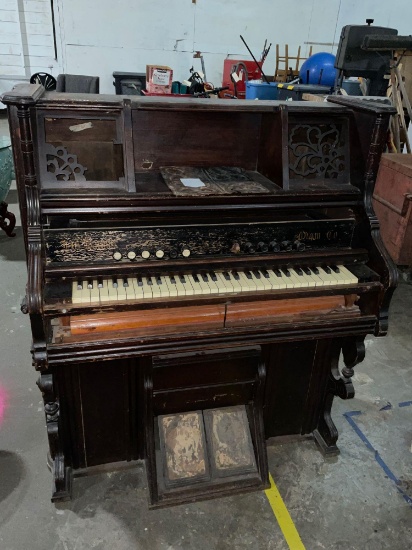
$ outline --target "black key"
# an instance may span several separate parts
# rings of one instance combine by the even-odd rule
[[[113,288],[118,288],[118,282],[117,278],[113,278],[112,280],[112,284]]]
[[[269,278],[270,276],[267,270],[262,270],[262,273],[265,278]]]
[[[233,270],[232,275],[234,278],[234,279],[238,281],[239,279],[240,281],[240,277],[239,275],[235,270],[234,272]]]
[[[277,277],[281,278],[282,276],[282,274],[280,270],[276,268],[274,269],[273,270]]]
[[[77,284],[77,290],[82,290],[83,288],[82,281],[78,281]]]
[[[172,284],[176,284],[176,281],[174,276],[172,276],[171,275],[170,280]]]
[[[158,285],[161,285],[162,283],[160,276],[156,276],[156,281]]]
[[[88,280],[87,284],[87,288],[89,289],[93,289],[93,280]]]
[[[312,272],[317,275],[319,275],[319,269],[315,266],[313,267],[311,267]]]
[[[97,281],[98,285],[97,283],[98,288],[103,288],[103,281],[100,277]]]
[[[328,274],[331,274],[331,270],[330,267],[326,266],[322,266],[324,271]]]
[[[310,276],[311,274],[311,272],[309,268],[308,267],[304,267],[302,268],[305,274]]]
[[[198,283],[199,283],[199,279],[197,274],[194,274],[192,275],[195,282]]]
[[[148,285],[153,285],[152,277],[150,276],[145,277],[147,278],[147,281]]]
[[[217,280],[217,275],[213,272],[212,271],[210,275],[212,280],[212,281],[217,282],[218,278]]]
[[[208,282],[209,280],[207,275],[205,274],[201,274],[201,276],[204,282]]]
[[[230,275],[226,272],[224,272],[222,273],[225,279],[225,280],[230,281]]]
[[[252,278],[252,273],[251,275],[250,271],[246,271],[244,272],[246,277],[251,280]]]
[[[185,279],[184,275],[179,275],[179,278],[182,283],[186,283],[186,279]]]
[[[340,269],[335,265],[331,265],[330,267],[332,270],[333,271],[336,273],[340,273]]]
[[[138,285],[139,286],[143,286],[143,284],[142,277],[140,276],[137,277]]]
[[[261,277],[261,275],[259,271],[257,270],[253,270],[253,273],[257,279],[260,279]]]
[[[125,287],[129,287],[129,283],[127,278],[124,278],[123,281],[123,286]]]
[[[303,276],[303,272],[301,268],[297,267],[294,268],[296,273],[298,274],[296,275]]]
[[[282,268],[281,270],[287,277],[291,277],[291,275],[290,271],[286,268]]]

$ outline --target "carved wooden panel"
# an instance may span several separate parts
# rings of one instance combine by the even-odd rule
[[[343,123],[330,121],[326,122],[293,123],[289,125],[289,139],[288,143],[289,155],[289,179],[327,179],[342,180],[348,172],[348,164],[349,160],[346,133],[346,127]]]

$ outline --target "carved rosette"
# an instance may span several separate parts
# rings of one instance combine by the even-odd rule
[[[335,124],[329,124],[325,125],[297,125],[292,128],[289,139],[289,168],[291,177],[300,177],[337,178],[345,168],[345,150],[342,143],[341,137],[341,133]]]

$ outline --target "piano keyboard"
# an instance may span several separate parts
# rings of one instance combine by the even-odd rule
[[[179,274],[171,275],[85,280],[72,282],[72,304],[102,304],[115,301],[131,301],[143,299],[234,293],[303,288],[310,288],[335,285],[349,285],[358,283],[358,279],[343,265],[333,265],[329,266],[314,267],[267,269],[254,269],[242,271],[213,271],[206,273]]]

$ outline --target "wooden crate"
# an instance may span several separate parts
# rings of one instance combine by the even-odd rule
[[[412,154],[384,154],[382,156],[373,198],[374,208],[380,222],[382,239],[392,258],[399,265],[412,265]]]

